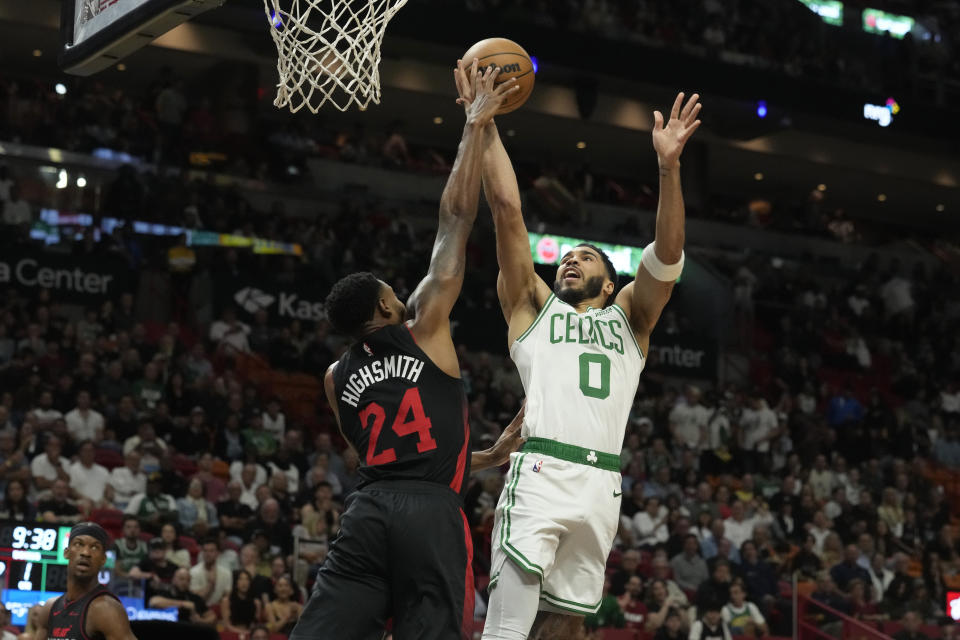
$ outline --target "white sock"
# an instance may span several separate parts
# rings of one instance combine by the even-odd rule
[[[540,582],[537,575],[522,570],[511,560],[506,560],[495,585],[491,592],[482,640],[526,640],[537,615],[540,595]]]

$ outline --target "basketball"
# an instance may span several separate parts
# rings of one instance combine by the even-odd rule
[[[517,78],[519,89],[505,100],[497,114],[504,114],[512,112],[524,104],[532,93],[535,77],[533,62],[525,50],[517,43],[505,38],[488,38],[473,45],[464,55],[462,59],[465,66],[469,66],[474,58],[478,59],[482,70],[492,65],[501,68],[495,84],[499,84],[511,78]]]

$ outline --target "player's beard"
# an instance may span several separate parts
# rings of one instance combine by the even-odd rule
[[[554,282],[554,294],[561,300],[572,306],[573,306],[585,300],[596,298],[601,294],[604,284],[604,278],[600,276],[594,276],[587,279],[581,288],[565,287],[563,281],[559,279]]]

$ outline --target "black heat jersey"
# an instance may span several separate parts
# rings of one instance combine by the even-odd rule
[[[364,337],[343,356],[333,372],[341,428],[361,457],[361,487],[381,480],[420,480],[448,486],[456,493],[462,493],[469,470],[470,458],[466,395],[462,382],[440,370],[418,346],[408,326],[404,324],[384,327]]]
[[[103,640],[104,634],[98,632],[91,636],[87,635],[85,626],[87,610],[91,602],[98,597],[106,596],[118,599],[103,585],[98,584],[95,588],[83,596],[73,601],[67,601],[67,594],[62,595],[52,604],[47,624],[48,634],[48,640]]]

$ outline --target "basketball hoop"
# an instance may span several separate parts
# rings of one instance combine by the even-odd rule
[[[305,107],[315,114],[327,102],[344,112],[354,103],[363,111],[370,103],[379,104],[381,96],[379,69],[384,32],[390,19],[406,4],[407,0],[264,0],[265,11],[271,26],[270,31],[278,50],[278,67],[279,80],[274,104],[279,108],[287,107],[294,113]]]

